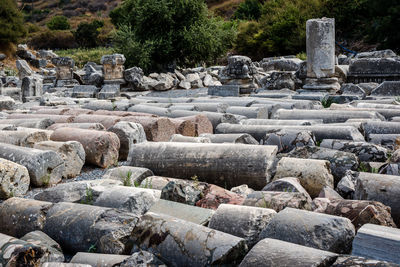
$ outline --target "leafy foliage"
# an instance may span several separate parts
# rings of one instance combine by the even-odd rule
[[[73,35],[70,31],[55,31],[48,30],[39,32],[32,34],[28,43],[32,48],[37,49],[67,49],[76,48],[77,44]]]
[[[257,20],[261,17],[261,13],[262,5],[259,0],[245,0],[245,1],[241,3],[235,12],[233,16],[234,19],[247,20]]]
[[[55,16],[45,25],[51,30],[66,30],[70,29],[70,25],[67,17],[63,16]]]
[[[98,47],[96,48],[87,49],[83,48],[75,49],[57,50],[56,53],[60,56],[66,57],[70,57],[74,59],[76,65],[81,68],[88,62],[94,62],[98,64],[100,64],[101,56],[109,54],[113,54],[114,50],[110,48]]]
[[[97,46],[98,45],[98,41],[97,40],[100,33],[100,29],[104,26],[104,21],[94,20],[94,21],[90,23],[87,22],[83,22],[79,24],[77,29],[74,33],[74,36],[76,40],[80,47],[88,48],[92,48]]]
[[[0,43],[17,42],[18,38],[22,37],[26,34],[26,30],[24,29],[23,22],[23,17],[21,13],[17,7],[16,1],[12,0],[1,0],[0,3]]]
[[[111,12],[112,22],[119,28],[114,37],[115,45],[118,51],[125,54],[128,66],[139,66],[146,70],[165,69],[169,64],[192,65],[213,60],[224,53],[232,45],[235,35],[234,24],[215,18],[211,17],[203,0],[126,0],[120,7]]]

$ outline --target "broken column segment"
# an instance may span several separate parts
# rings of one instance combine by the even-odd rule
[[[118,136],[113,133],[102,131],[90,130],[74,128],[60,128],[55,130],[51,136],[51,141],[77,141],[82,144],[86,154],[85,162],[104,168],[111,166],[117,162],[119,155],[120,142]]]
[[[208,228],[220,231],[245,239],[249,247],[252,247],[259,239],[259,235],[276,213],[275,211],[271,209],[254,207],[225,204],[221,204],[211,218]]]
[[[196,176],[198,180],[216,184],[229,188],[245,184],[254,189],[262,189],[269,181],[271,176],[270,171],[277,150],[276,146],[265,146],[234,144],[181,143],[164,142],[156,143],[147,142],[133,146],[131,152],[129,165],[148,168],[153,171],[156,175],[174,177],[184,179],[190,179]]]
[[[56,152],[52,151],[44,151],[30,148],[22,147],[17,146],[8,144],[0,143],[0,157],[14,162],[24,166],[28,169],[29,174],[32,185],[37,187],[53,185],[59,183],[65,168],[63,159]]]
[[[24,195],[28,191],[30,183],[30,179],[28,171],[25,167],[21,165],[5,159],[0,158],[0,199],[6,199],[14,196],[18,197]]]
[[[352,255],[365,257],[377,260],[381,260],[390,262],[398,264],[400,263],[400,230],[395,228],[375,225],[373,224],[366,224],[358,230],[358,232],[353,242],[353,246]]]
[[[307,75],[306,84],[303,88],[307,90],[325,91],[334,92],[338,91],[340,87],[338,79],[334,77],[335,73],[335,20],[332,18],[324,18],[320,19],[311,19],[306,22],[306,36],[307,41],[306,45],[307,49]]]
[[[179,266],[231,265],[238,264],[247,251],[247,247],[244,239],[199,225],[172,217],[165,215],[149,212],[142,216],[136,226],[132,234],[132,239],[135,244],[134,251],[142,250],[146,250],[160,257],[161,260],[167,264]]]
[[[260,238],[271,238],[306,246],[337,253],[349,253],[351,249],[351,244],[355,234],[355,229],[350,220],[346,218],[291,208],[287,208],[275,215],[268,225],[260,235]]]

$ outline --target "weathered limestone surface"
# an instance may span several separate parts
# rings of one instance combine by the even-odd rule
[[[281,178],[273,181],[265,186],[262,190],[263,191],[269,191],[288,192],[298,192],[308,196],[308,194],[306,190],[301,186],[300,181],[298,178],[291,177],[287,177],[285,178]]]
[[[54,124],[54,123],[55,122],[50,119],[1,119],[0,122],[0,124],[12,124],[16,126],[21,127],[32,128],[45,129],[49,127]]]
[[[255,191],[247,195],[246,199],[244,200],[243,205],[247,206],[251,206],[272,209],[278,212],[288,207],[299,209],[311,210],[312,201],[308,194],[305,194],[297,192],[284,192],[262,191]]]
[[[35,143],[36,143],[49,140],[47,133],[44,131],[26,128],[19,128],[15,131],[0,131],[0,142],[3,143],[19,146],[26,147],[34,147]]]
[[[118,137],[115,133],[101,131],[81,129],[75,128],[61,128],[56,130],[55,130],[51,136],[51,141],[60,141],[64,142],[69,141],[77,141],[81,143],[85,151],[86,155],[85,162],[104,168],[111,166],[117,162],[119,156],[120,142]]]
[[[141,124],[144,129],[148,141],[161,142],[168,141],[175,132],[175,125],[167,118],[157,118],[145,116],[131,116],[129,117],[125,117],[121,118],[121,121],[126,121]]]
[[[391,209],[379,202],[375,201],[351,200],[340,199],[336,199],[316,198],[313,202],[313,211],[338,216],[345,217],[350,219],[357,230],[365,224],[369,223],[386,226],[396,227],[391,216]]]
[[[76,128],[94,130],[106,130],[104,126],[100,123],[56,123],[47,128],[49,130],[53,130],[53,131],[59,128]]]
[[[50,141],[41,142],[35,143],[34,148],[41,150],[50,150],[56,152],[64,161],[65,167],[64,171],[62,175],[65,178],[72,178],[80,174],[82,168],[85,162],[85,158],[86,156],[85,151],[83,147],[80,142],[74,141],[60,142]]]
[[[198,137],[184,136],[180,134],[175,134],[171,137],[170,142],[181,142],[198,143],[211,143],[211,141],[209,138],[205,137]]]
[[[365,200],[378,201],[391,208],[391,213],[395,223],[400,226],[400,177],[398,176],[377,174],[360,172],[357,178],[355,188],[354,199]]]
[[[87,251],[94,245],[99,253],[122,254],[128,253],[129,246],[127,244],[130,234],[139,218],[132,213],[122,212],[114,209],[71,203],[65,203],[61,202],[53,205],[48,211],[46,215],[46,220],[43,231],[51,237],[57,242],[63,245],[64,249],[72,252]]]
[[[62,251],[61,246],[43,232],[39,231],[33,231],[21,237],[21,240],[43,247],[45,247],[48,251],[49,252],[46,261],[55,262],[64,262],[64,255]]]
[[[36,149],[29,148],[16,146],[8,144],[0,143],[0,158],[6,159],[19,164],[26,167],[28,171],[32,185],[37,187],[53,185],[61,181],[61,178],[65,168],[63,159],[54,151],[44,151]]]
[[[33,231],[39,230],[43,231],[43,229],[46,219],[46,215],[48,210],[52,205],[52,203],[48,202],[13,197],[0,204],[0,232],[9,235],[19,238]]]
[[[250,251],[243,260],[239,266],[242,267],[265,266],[265,267],[286,266],[300,267],[307,266],[312,266],[329,267],[336,260],[337,254],[326,251],[304,246],[299,245],[275,239],[267,238],[258,242]]]
[[[256,145],[260,143],[251,136],[252,135],[246,134],[202,134],[201,137],[205,137],[210,139],[211,143],[226,143],[245,144],[251,144]]]
[[[271,209],[252,207],[235,205],[225,204],[221,204],[211,218],[208,227],[226,233],[245,239],[249,247],[252,247],[259,239],[259,235],[276,213],[275,211]]]
[[[244,239],[224,233],[202,226],[168,216],[149,212],[141,217],[132,233],[132,237],[135,244],[134,250],[146,250],[159,256],[162,261],[169,265],[176,266],[197,266],[212,265],[237,264],[248,250]]]
[[[324,186],[334,187],[334,179],[330,171],[330,162],[322,160],[304,159],[289,158],[283,157],[278,163],[274,180],[287,177],[293,177],[298,178],[301,184],[307,191],[311,197],[316,197]],[[309,168],[312,164],[313,168]]]
[[[390,262],[400,264],[400,256],[398,252],[400,244],[400,231],[399,229],[371,224],[367,224],[360,228],[353,242],[353,246],[352,255],[365,257],[377,260],[381,260]]]
[[[69,263],[86,264],[90,266],[117,266],[125,260],[129,258],[129,256],[125,255],[103,254],[97,253],[93,253],[79,252],[74,255],[74,256]]]
[[[351,243],[355,235],[355,228],[349,219],[340,217],[302,210],[290,208],[287,208],[275,215],[268,225],[261,234],[259,238],[272,238],[297,244],[337,253],[349,253],[351,249]]]
[[[121,160],[127,160],[128,158],[129,152],[132,146],[139,143],[145,142],[147,141],[145,132],[141,124],[135,123],[122,121],[115,124],[115,125],[108,129],[108,131],[115,133],[118,137],[120,141],[119,158]]]
[[[226,144],[184,143],[177,143],[166,142],[162,143],[144,143],[134,146],[131,151],[132,155],[129,165],[148,168],[157,175],[188,179],[195,176],[201,181],[213,183],[218,185],[231,187],[243,184],[247,184],[251,187],[260,189],[266,185],[270,178],[270,169],[276,153],[276,147],[272,146],[258,146],[254,145]],[[231,172],[234,167],[236,172]]]
[[[381,261],[362,257],[354,256],[348,255],[350,256],[342,255],[344,256],[339,256],[332,266],[333,267],[342,267],[363,266],[376,266],[393,267],[397,267],[400,265],[393,263],[392,263],[385,261]]]
[[[6,199],[12,197],[19,197],[23,195],[28,191],[30,183],[30,179],[28,171],[25,167],[21,165],[5,159],[0,158],[0,199]]]
[[[0,233],[0,266],[38,266],[45,262],[48,256],[48,252],[45,248],[7,235]]]

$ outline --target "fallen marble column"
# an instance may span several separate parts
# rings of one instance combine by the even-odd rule
[[[247,247],[244,239],[211,229],[206,227],[165,215],[157,214],[150,212],[141,217],[132,234],[132,239],[135,244],[134,251],[142,250],[146,250],[160,257],[160,259],[168,265],[181,266],[229,265],[238,264],[247,251]]]
[[[41,150],[17,146],[8,144],[0,143],[0,158],[6,159],[10,161],[14,162],[26,167],[28,171],[30,177],[31,185],[38,187],[44,186],[48,186],[56,184],[60,182],[63,173],[65,169],[64,162],[60,156],[56,152],[52,151],[43,151]]]
[[[117,180],[123,182],[124,187],[125,186],[137,186],[146,178],[154,175],[152,171],[148,169],[144,168],[127,166],[119,166],[121,167],[112,168],[107,171],[103,176],[102,179],[110,179]]]
[[[53,131],[60,128],[76,128],[94,130],[106,130],[106,128],[100,123],[56,123],[47,128],[49,130],[53,130]]]
[[[294,149],[285,155],[287,157],[307,159],[326,160],[330,162],[330,168],[331,172],[334,177],[334,184],[336,185],[342,178],[346,173],[346,171],[350,170],[357,171],[359,167],[359,161],[356,155],[352,153],[335,150],[316,146],[310,147],[306,146],[304,147],[299,147]]]
[[[32,243],[31,243],[0,233],[0,266],[39,266],[47,260],[48,256],[48,252],[45,248]]]
[[[255,207],[272,209],[278,212],[288,207],[299,209],[312,210],[312,201],[309,195],[298,192],[285,192],[263,191],[255,191],[247,195],[242,205]]]
[[[169,177],[155,176],[148,176],[150,177],[146,177],[141,183],[140,186],[144,188],[148,188],[150,187],[153,189],[162,190],[168,183],[172,181],[177,182],[181,181],[181,179],[173,178]]]
[[[7,200],[0,204],[0,232],[9,235],[20,238],[29,233],[30,232],[38,230],[42,231],[46,220],[46,215],[48,210],[53,204],[53,203],[15,197],[14,197]]]
[[[367,162],[371,161],[376,162],[385,162],[388,157],[388,151],[386,148],[373,144],[366,142],[355,142],[343,140],[326,139],[321,142],[320,147],[323,147],[343,151],[353,153],[358,157],[360,161]]]
[[[250,144],[257,145],[259,144],[251,135],[247,134],[202,134],[201,137],[209,138],[212,144],[213,143],[225,143],[244,144]]]
[[[275,211],[271,209],[225,204],[221,204],[212,216],[208,226],[210,228],[239,237],[244,238],[246,241],[248,246],[251,247],[259,241],[259,235],[276,213]]]
[[[32,119],[2,119],[0,120],[0,124],[12,124],[19,127],[34,128],[41,129],[45,129],[54,124],[54,123],[55,122],[50,119],[36,119],[30,118]]]
[[[41,114],[60,115],[71,115],[75,116],[85,114],[92,114],[93,112],[92,110],[79,108],[72,108],[69,107],[65,108],[42,108],[35,111],[36,114]]]
[[[147,141],[145,132],[141,124],[130,122],[122,121],[115,124],[115,125],[108,129],[108,131],[115,133],[118,137],[120,141],[119,158],[121,160],[127,160],[129,153],[130,149],[136,144],[141,143]]]
[[[61,142],[49,141],[45,141],[43,142],[39,142],[34,144],[34,149],[45,150],[50,150],[55,152],[63,159],[65,166],[64,173],[63,171],[62,177],[67,178],[72,178],[79,175],[84,164],[86,155],[83,147],[80,142],[74,141]]]
[[[176,118],[183,117],[200,115],[204,115],[208,118],[212,125],[214,130],[220,123],[239,123],[239,121],[243,119],[247,119],[247,117],[242,116],[229,113],[206,112],[187,111],[185,110],[172,110],[168,116],[169,117]]]
[[[42,201],[46,201],[54,203],[63,202],[70,202],[84,204],[93,204],[102,192],[106,190],[115,186],[120,186],[124,184],[121,181],[108,179],[99,179],[95,180],[91,180],[74,182],[62,183],[56,186],[48,188],[41,192],[37,193],[34,197],[34,199]]]
[[[168,118],[141,116],[131,116],[127,117],[121,117],[121,121],[126,121],[141,124],[144,129],[148,141],[160,142],[164,141],[168,141],[175,132],[175,125]]]
[[[70,262],[70,263],[83,264],[88,264],[89,266],[102,267],[113,266],[117,266],[125,260],[129,258],[131,256],[123,255],[106,254],[92,253],[78,252],[78,253],[74,255]]]
[[[379,202],[375,201],[354,200],[340,199],[336,199],[316,198],[313,202],[313,211],[337,216],[345,217],[350,219],[357,230],[365,224],[369,223],[386,226],[395,227],[396,226],[391,216],[391,209]]]
[[[397,144],[396,145],[397,142],[396,141],[399,136],[399,134],[370,134],[368,137],[370,143],[380,145],[393,150]]]
[[[400,248],[400,230],[395,228],[375,225],[373,224],[366,224],[358,230],[356,237],[354,238],[353,245],[352,255],[365,257],[367,258],[386,261],[398,264],[400,264],[400,256],[398,252]]]
[[[236,114],[239,115],[244,116],[250,119],[250,118],[257,119],[268,119],[269,117],[269,113],[267,108],[265,107],[229,107],[226,109],[226,113]]]
[[[138,105],[131,106],[128,110],[130,112],[138,112],[142,113],[153,114],[159,116],[169,117],[170,111],[169,109],[165,108],[158,107],[149,105],[142,104],[138,104]]]
[[[92,267],[91,265],[85,264],[66,263],[54,262],[46,262],[41,265],[41,267]]]
[[[48,250],[48,256],[47,256],[45,261],[48,262],[48,261],[53,262],[64,262],[65,258],[60,245],[43,232],[41,231],[34,231],[27,234],[20,238],[22,240],[27,242],[32,243],[45,248]]]
[[[291,125],[295,126],[296,125],[300,126],[304,126],[316,124],[323,124],[322,120],[288,120],[268,119],[245,119],[240,121],[240,124],[245,125]]]
[[[180,106],[185,105],[193,105],[196,111],[203,111],[216,112],[225,113],[227,108],[230,106],[226,103],[220,103],[216,102],[218,103],[194,103],[184,104],[180,104]],[[170,109],[171,108],[177,104],[174,104]]]
[[[174,177],[184,179],[189,179],[196,176],[201,181],[218,184],[229,188],[243,184],[248,184],[250,188],[260,189],[268,183],[270,178],[270,169],[276,154],[276,146],[264,146],[233,144],[180,143],[163,142],[165,143],[144,143],[134,146],[131,152],[132,156],[129,165],[148,168],[153,171],[156,175]],[[235,168],[235,172],[232,172],[232,168]]]
[[[355,229],[350,220],[346,218],[291,208],[286,208],[274,216],[266,228],[260,233],[260,238],[271,238],[289,242],[314,248],[332,252],[345,254],[350,252],[351,248],[351,244],[355,235]]]
[[[94,206],[71,203],[65,203],[61,202],[53,205],[48,211],[46,216],[46,220],[43,231],[60,244],[66,251],[73,252],[87,251],[95,249],[99,253],[122,254],[129,253],[129,249],[128,240],[130,235],[138,220],[137,216],[131,213],[124,212],[113,209]]]
[[[53,141],[59,141],[63,142],[70,141],[77,141],[81,143],[85,151],[86,156],[85,161],[87,163],[93,164],[102,168],[106,168],[115,164],[118,159],[119,155],[120,142],[118,137],[115,133],[101,131],[81,129],[75,128],[61,128],[54,131],[50,139]]]
[[[208,117],[202,114],[197,115],[183,117],[179,117],[176,119],[187,120],[192,121],[195,125],[195,136],[199,136],[202,134],[212,134],[213,132],[213,126],[211,122],[208,118]]]
[[[124,117],[133,116],[137,116],[154,117],[158,117],[157,115],[146,113],[133,112],[125,111],[111,110],[113,111],[107,110],[103,110],[99,109],[101,110],[97,110],[92,114],[98,115],[117,116]]]
[[[298,178],[301,184],[307,191],[311,197],[317,197],[324,186],[334,187],[334,179],[331,173],[330,169],[330,165],[329,161],[322,160],[291,158],[283,157],[278,163],[276,169],[276,173],[274,177],[274,180],[287,177],[293,177]]]
[[[12,124],[0,124],[0,130],[12,131],[16,131],[17,130],[17,126],[16,126]]]
[[[19,197],[24,195],[28,191],[30,183],[30,179],[29,174],[27,168],[21,165],[5,159],[0,158],[0,199],[6,199],[12,197]]]
[[[273,119],[285,119],[283,120],[291,119],[289,120],[297,119],[301,120],[308,119],[322,119],[324,123],[336,123],[345,122],[349,119],[361,118],[376,119],[384,120],[384,117],[377,112],[369,111],[356,111],[328,110],[327,109],[321,110],[292,110],[280,109],[275,112],[272,116]]]
[[[381,261],[369,258],[359,257],[360,256],[344,255],[340,255],[335,262],[331,265],[329,266],[334,267],[343,267],[364,266],[376,266],[393,267],[397,267],[400,265],[393,263],[392,263],[385,261]]]
[[[80,115],[75,117],[73,121],[75,123],[100,123],[107,129],[111,128],[113,126],[120,121],[121,121],[121,118],[117,116],[98,115],[90,114],[88,115]]]
[[[217,134],[238,133],[247,133],[253,136],[257,141],[261,141],[267,133],[275,132],[281,130],[288,130],[309,131],[313,133],[315,137],[316,141],[321,141],[324,139],[338,139],[358,141],[365,141],[364,137],[355,127],[351,126],[340,126],[318,125],[305,126],[271,125],[242,125],[236,124],[222,123],[217,126],[215,131]]]
[[[132,187],[120,186],[113,186],[112,188],[107,188],[91,203],[95,206],[114,208],[136,214],[140,216],[147,212],[160,198],[161,192],[158,190],[149,189],[145,188]]]
[[[262,190],[263,191],[267,191],[288,192],[298,192],[304,194],[305,196],[309,196],[309,195],[306,190],[302,187],[298,178],[291,177],[287,177],[285,178],[281,178],[273,181],[265,186]]]
[[[189,136],[193,137],[196,136],[196,127],[194,123],[190,120],[176,119],[170,119],[170,120],[174,125],[176,134],[180,134],[184,136]]]
[[[211,141],[209,138],[205,137],[198,137],[184,136],[180,134],[174,134],[169,141],[172,142],[180,142],[197,143],[211,143]]]
[[[258,242],[248,253],[239,266],[240,267],[244,267],[263,266],[267,267],[286,266],[311,266],[328,267],[335,261],[338,255],[334,253],[291,243],[274,239],[267,238]]]
[[[34,114],[16,113],[12,113],[8,115],[7,119],[49,119],[55,122],[56,123],[69,123],[73,122],[74,118],[74,116],[62,115],[41,114]]]
[[[372,122],[366,122],[362,124],[362,126],[364,130],[366,136],[368,136],[372,134],[400,134],[400,123],[394,122],[376,122],[370,121]]]
[[[185,204],[173,201],[163,200],[165,199],[159,199],[149,210],[149,212],[160,214],[164,214],[170,216],[187,221],[201,225],[207,225],[211,218],[214,213],[214,210],[199,207]]]
[[[386,175],[360,172],[356,180],[355,188],[354,199],[359,200],[363,200],[378,201],[391,208],[391,213],[394,221],[396,225],[400,225],[400,177],[392,175]]]
[[[19,146],[32,148],[34,145],[36,143],[49,140],[48,136],[45,131],[38,130],[27,128],[17,128],[17,130],[15,131],[0,131],[0,142],[3,143]]]
[[[260,143],[263,145],[276,145],[278,148],[278,153],[286,153],[292,150],[297,147],[312,146],[316,146],[315,139],[312,133],[313,132],[301,130],[294,130],[284,129],[274,133],[267,133],[266,135]]]

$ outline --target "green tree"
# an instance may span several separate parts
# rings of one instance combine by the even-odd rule
[[[63,16],[55,16],[45,25],[51,30],[66,30],[70,29],[70,24],[67,17]]]
[[[234,19],[247,20],[257,20],[261,17],[261,13],[262,5],[259,0],[245,0],[245,1],[241,3],[235,12],[233,16]]]
[[[263,4],[261,17],[258,23],[245,23],[239,26],[238,41],[235,47],[237,51],[258,60],[266,56],[271,56],[293,54],[297,54],[298,52],[305,51],[306,37],[306,20],[320,16],[322,4],[321,0],[269,0]]]
[[[22,37],[26,34],[26,30],[24,29],[23,22],[23,17],[20,11],[18,10],[17,5],[15,0],[1,0],[0,3],[0,44],[5,45],[11,42],[17,42],[18,38]]]
[[[223,54],[232,46],[235,36],[235,27],[233,23],[227,22],[211,17],[203,0],[127,0],[123,2],[122,6],[113,11],[110,15],[114,24],[119,28],[114,37],[116,49],[127,56],[128,66],[137,65],[146,70],[153,70],[163,68],[170,64],[176,63],[182,66],[188,66],[214,60],[219,56]],[[132,48],[141,50],[149,58],[145,60],[147,67],[139,64],[144,64],[143,60],[138,59],[138,55],[131,58],[126,54],[130,53]]]
[[[100,30],[104,25],[104,21],[95,20],[91,23],[83,22],[79,24],[77,29],[74,33],[75,39],[79,45],[80,47],[91,48],[96,47],[98,44],[97,40],[99,33],[100,35]]]

